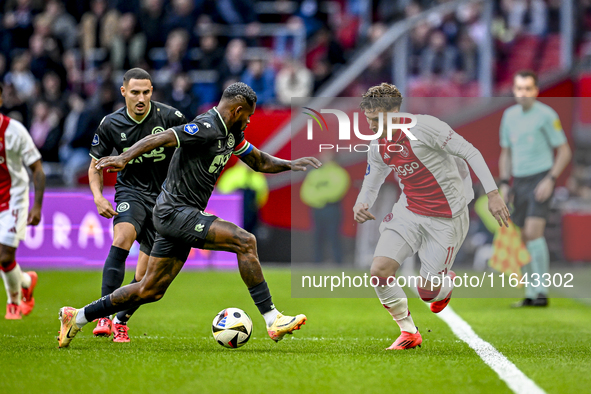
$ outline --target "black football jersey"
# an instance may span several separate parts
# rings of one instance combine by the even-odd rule
[[[174,108],[158,102],[151,101],[148,115],[139,123],[128,115],[126,106],[103,118],[92,141],[90,152],[90,156],[97,160],[112,154],[114,149],[119,155],[124,152],[137,142],[147,136],[161,132],[173,127],[187,123],[186,119],[182,113]],[[160,193],[162,185],[167,175],[168,167],[174,153],[175,148],[168,148],[160,147],[144,154],[130,161],[122,171],[118,173],[115,189],[129,188],[146,193],[154,198]]]
[[[251,152],[252,146],[245,140],[243,130],[228,130],[221,116],[215,107],[205,113],[199,115],[188,124],[172,128],[178,138],[178,147],[174,154],[168,171],[168,175],[162,189],[164,203],[174,206],[183,205],[189,205],[204,210],[212,193],[216,182],[222,170],[233,153],[239,156],[244,156]]]

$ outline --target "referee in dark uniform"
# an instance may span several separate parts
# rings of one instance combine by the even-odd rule
[[[95,169],[97,161],[115,151],[120,155],[144,137],[162,132],[172,127],[187,123],[185,116],[175,108],[150,100],[153,90],[151,77],[144,69],[135,68],[125,72],[121,93],[125,100],[126,106],[103,118],[93,139],[90,154],[92,158],[89,169],[90,186],[99,214],[107,218],[114,218],[114,240],[104,266],[101,292],[103,296],[111,293],[122,285],[125,272],[125,262],[133,243],[136,239],[140,245],[137,267],[132,283],[140,281],[146,270],[148,259],[156,234],[152,220],[152,211],[168,170],[169,164],[175,151],[174,147],[159,147],[136,158],[122,171],[118,174],[115,195],[116,209],[102,196],[103,182],[102,170]],[[109,336],[113,333],[115,342],[129,342],[126,323],[136,309],[119,313],[111,322],[110,316],[101,317],[93,332],[95,336]]]

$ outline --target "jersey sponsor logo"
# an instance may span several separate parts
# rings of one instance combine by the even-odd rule
[[[174,113],[177,117],[181,118],[183,117],[182,113],[178,110]]]
[[[123,212],[127,211],[130,207],[129,203],[125,202],[123,202],[117,205],[117,212]]]
[[[196,134],[199,130],[199,128],[197,124],[192,123],[184,126],[184,131],[189,134],[192,135]]]
[[[393,213],[390,213],[384,217],[383,222],[387,222],[391,221],[393,217]]]
[[[92,146],[97,146],[99,143],[100,142],[99,135],[95,133],[95,134],[92,141]]]
[[[235,144],[235,139],[233,135],[231,133],[230,135],[227,142],[228,148],[233,148]]]
[[[164,131],[164,128],[160,126],[158,126],[153,128],[151,133],[154,134],[156,134]]]
[[[195,227],[195,231],[198,232],[202,232],[204,228],[204,225],[202,224],[197,224]]]
[[[126,141],[127,139],[127,138],[126,134],[122,132],[120,135],[121,135],[121,141]]]
[[[391,165],[390,167],[394,169],[400,177],[401,176],[405,176],[413,174],[420,166],[417,162],[412,162],[412,163],[401,166]]]

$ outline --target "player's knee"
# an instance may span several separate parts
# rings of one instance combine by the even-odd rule
[[[391,262],[379,257],[373,259],[373,261],[370,270],[370,275],[372,276],[383,277],[394,276],[398,268],[396,264],[392,264]]]
[[[1,264],[2,268],[6,268],[10,266],[13,262],[15,258],[16,257],[12,254],[8,253],[4,253],[0,254],[0,266]]]
[[[148,303],[155,302],[161,299],[164,295],[166,288],[162,288],[161,286],[149,286],[145,283],[140,286],[139,297],[143,303]]]
[[[114,239],[112,245],[119,248],[123,249],[128,250],[130,249],[134,241],[134,239],[128,239],[130,238],[124,235],[117,235]]]
[[[255,253],[256,249],[256,238],[253,234],[246,231],[242,229],[240,229],[237,234],[239,245],[239,252],[242,254],[248,254]]]

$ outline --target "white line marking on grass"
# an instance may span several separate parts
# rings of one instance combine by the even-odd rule
[[[523,393],[532,394],[543,394],[546,392],[538,386],[534,381],[529,378],[501,353],[489,343],[485,341],[476,334],[469,324],[465,321],[449,306],[443,311],[437,314],[451,329],[455,335],[470,346],[490,368],[497,373],[501,380],[505,382],[512,391],[519,394]]]

